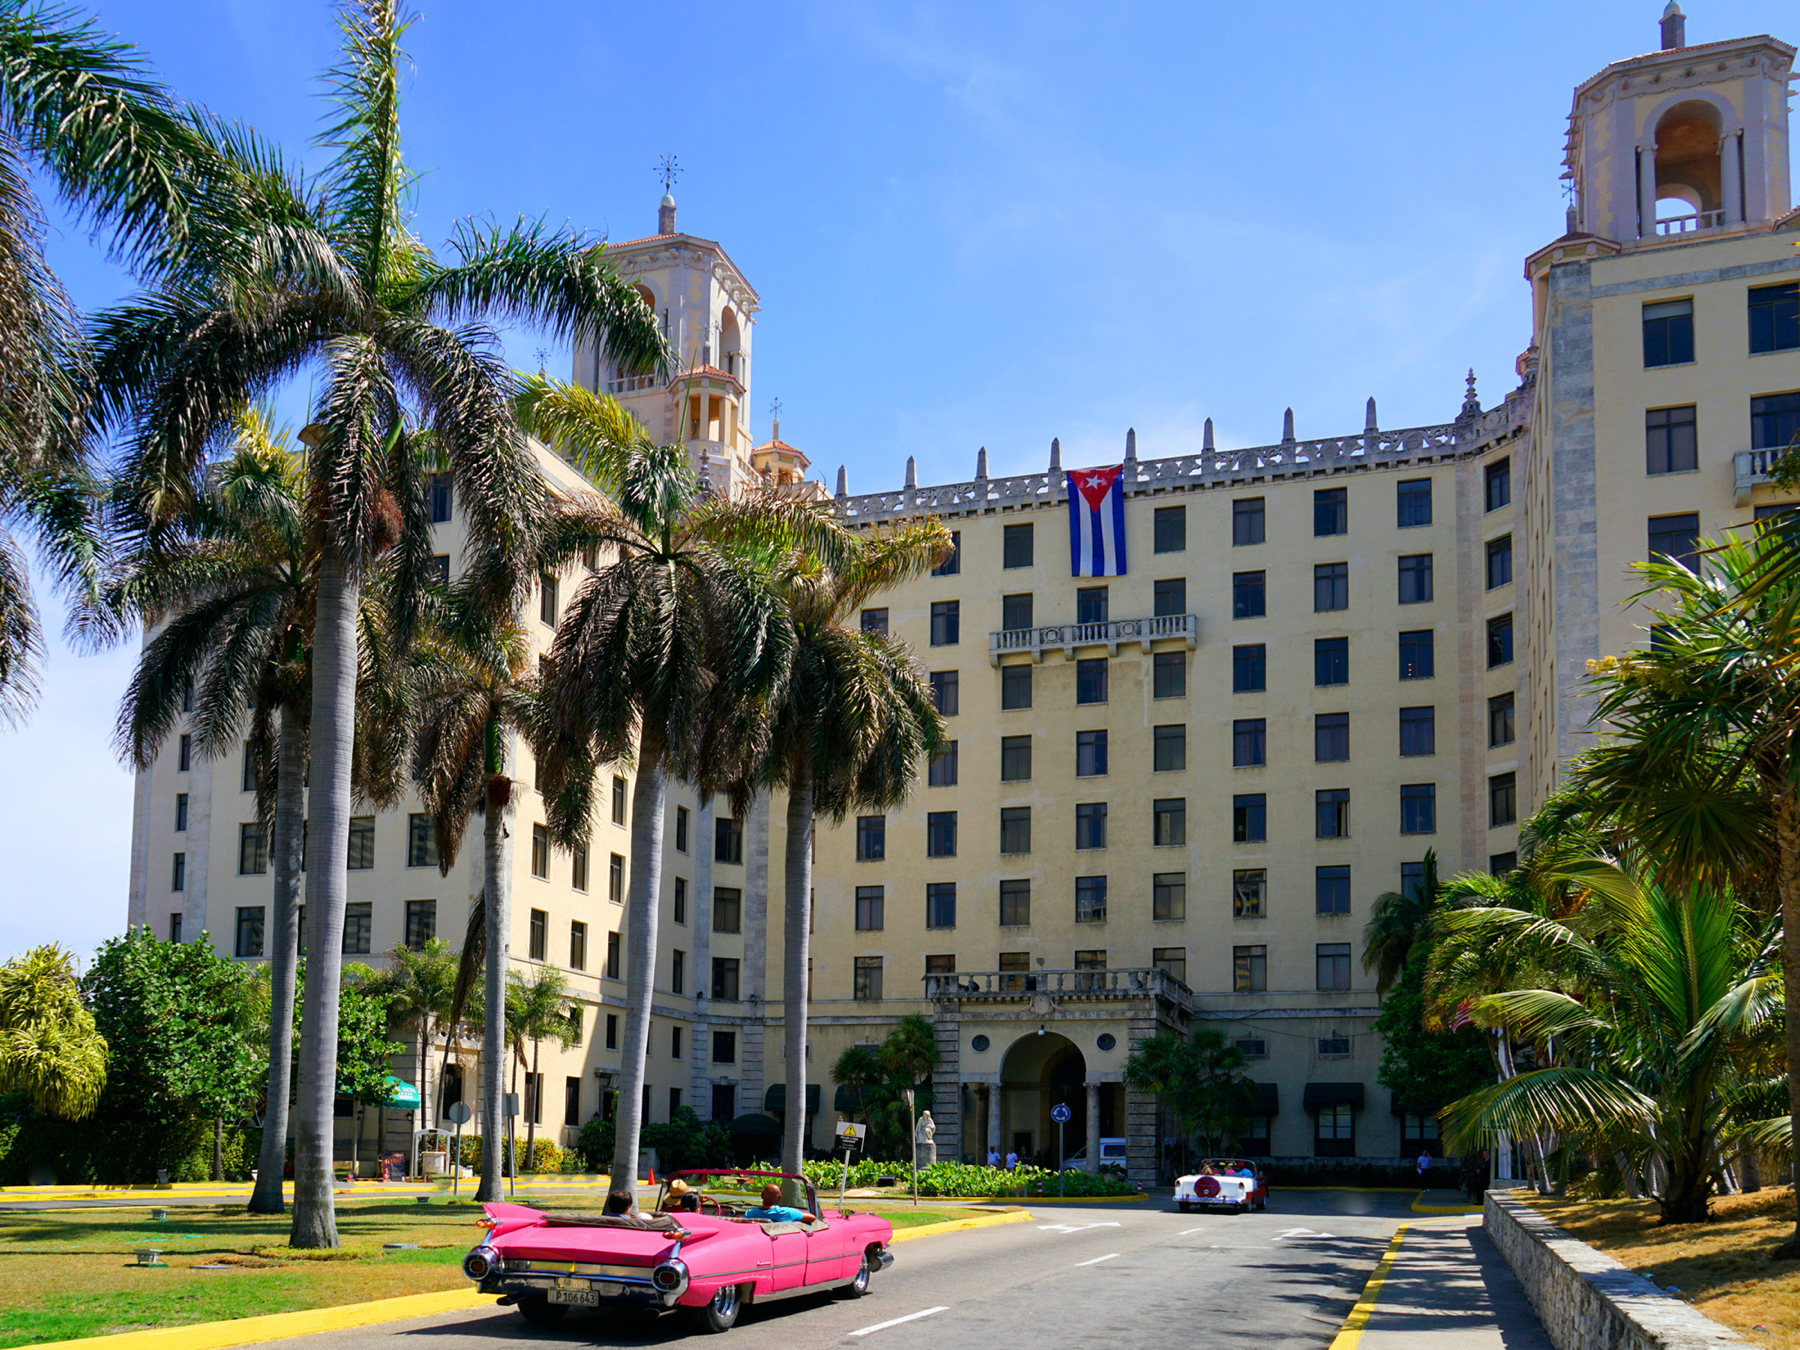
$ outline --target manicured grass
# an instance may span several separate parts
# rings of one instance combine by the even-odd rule
[[[1800,1262],[1770,1260],[1770,1252],[1794,1230],[1795,1197],[1792,1188],[1783,1186],[1748,1195],[1716,1197],[1712,1203],[1715,1219],[1705,1224],[1659,1226],[1654,1201],[1577,1201],[1527,1197],[1554,1223],[1639,1273],[1650,1273],[1659,1286],[1680,1288],[1684,1301],[1758,1345],[1800,1350]]]
[[[338,1218],[343,1247],[332,1259],[286,1249],[287,1219],[248,1216],[239,1205],[172,1208],[165,1222],[150,1221],[147,1209],[0,1212],[0,1347],[331,1306],[403,1295],[471,1287],[459,1269],[461,1258],[478,1236],[479,1208],[470,1202],[418,1204],[407,1200],[339,1200]],[[967,1216],[966,1212],[852,1203],[856,1211],[881,1214],[900,1229]],[[590,1196],[542,1199],[543,1209],[593,1209]],[[137,1267],[136,1251],[146,1246],[161,1249],[168,1268]],[[388,1242],[418,1243],[420,1250],[384,1251]],[[194,1269],[205,1263],[226,1263],[228,1270]]]

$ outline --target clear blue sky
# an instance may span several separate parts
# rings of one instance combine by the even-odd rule
[[[1560,154],[1572,86],[1610,61],[1655,48],[1661,0],[1513,0],[1509,4],[901,3],[613,4],[565,0],[429,1],[407,41],[415,65],[403,108],[407,158],[422,174],[416,228],[434,246],[458,216],[542,217],[625,240],[653,232],[659,155],[678,154],[681,228],[720,241],[759,291],[753,429],[766,436],[770,398],[783,400],[783,437],[808,453],[827,482],[845,462],[853,492],[898,486],[909,453],[923,482],[966,479],[983,444],[996,474],[1040,468],[1056,435],[1068,464],[1117,462],[1128,425],[1148,458],[1192,450],[1209,415],[1222,445],[1276,441],[1288,405],[1302,437],[1358,430],[1370,394],[1388,427],[1451,419],[1471,365],[1490,406],[1513,382],[1513,360],[1529,338],[1523,255],[1561,232]],[[25,733],[2,733],[0,873],[9,880],[0,955],[56,937],[84,952],[124,922],[130,788],[106,741],[131,654],[79,658],[57,650],[44,706]],[[335,55],[332,13],[314,0],[101,0],[100,22],[142,47],[173,88],[304,155],[324,112],[313,78]],[[1762,32],[1800,39],[1800,17],[1777,0],[1692,0],[1688,32],[1693,43]],[[127,285],[78,233],[53,240],[52,259],[80,302],[98,307]],[[536,335],[510,336],[513,363],[535,366]]]

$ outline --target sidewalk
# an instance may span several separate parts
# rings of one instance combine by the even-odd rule
[[[1482,1231],[1480,1215],[1455,1218],[1426,1219],[1406,1226],[1375,1276],[1332,1346],[1337,1350],[1553,1350],[1515,1277]]]

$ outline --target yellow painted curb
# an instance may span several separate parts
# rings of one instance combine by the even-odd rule
[[[1034,1217],[1029,1211],[1019,1210],[1000,1214],[986,1215],[917,1226],[905,1229],[895,1229],[890,1243],[966,1229],[973,1229],[1029,1221]]]
[[[111,1350],[216,1350],[287,1338],[489,1306],[497,1297],[470,1290],[451,1291],[405,1296],[348,1305],[216,1322],[161,1328],[41,1344],[33,1350],[55,1350],[59,1347],[106,1347]]]
[[[1372,1314],[1388,1274],[1401,1246],[1408,1225],[1401,1224],[1370,1277],[1361,1295],[1331,1344],[1328,1350],[1356,1350],[1367,1323]]]
[[[1472,1215],[1481,1214],[1485,1211],[1480,1206],[1458,1205],[1449,1206],[1437,1205],[1423,1205],[1416,1199],[1408,1206],[1414,1213],[1437,1215]]]

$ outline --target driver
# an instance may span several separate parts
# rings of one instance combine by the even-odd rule
[[[761,1206],[745,1211],[745,1218],[769,1222],[817,1222],[816,1216],[803,1210],[780,1204],[781,1194],[780,1187],[772,1183],[764,1186],[760,1193]]]

